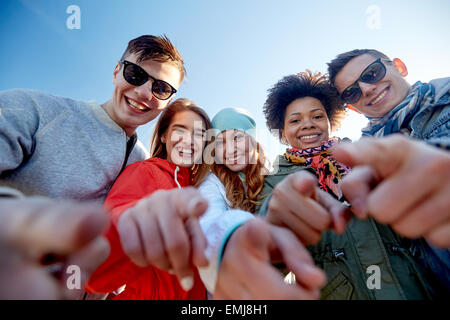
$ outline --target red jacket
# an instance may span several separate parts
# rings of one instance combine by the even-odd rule
[[[112,222],[105,234],[110,244],[111,252],[108,258],[91,276],[85,288],[87,292],[108,293],[113,291],[126,284],[125,290],[113,299],[143,299],[160,300],[173,299],[177,300],[192,299],[206,299],[206,290],[196,270],[194,277],[194,286],[189,292],[185,291],[178,282],[177,277],[153,266],[142,268],[136,265],[127,257],[122,248],[117,230],[117,223],[120,216],[125,210],[133,206],[141,199],[160,189],[172,189],[178,187],[175,180],[176,165],[160,158],[152,158],[144,161],[140,161],[128,166],[118,178],[109,193],[104,204],[109,210]],[[190,169],[180,167],[177,173],[177,180],[181,187],[190,185]]]

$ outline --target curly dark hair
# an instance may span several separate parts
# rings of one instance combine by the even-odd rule
[[[290,103],[297,99],[307,97],[312,97],[318,99],[324,107],[333,130],[338,128],[345,114],[345,104],[340,100],[338,92],[331,84],[328,77],[319,72],[313,73],[309,70],[293,75],[286,76],[276,83],[272,88],[268,90],[269,94],[263,108],[263,112],[265,116],[267,125],[270,130],[278,129],[278,137],[281,141],[281,134],[280,130],[284,128],[284,120],[287,108]]]

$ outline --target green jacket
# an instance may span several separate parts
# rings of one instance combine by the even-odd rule
[[[379,224],[372,219],[362,220],[354,218],[349,222],[343,235],[339,235],[332,231],[326,231],[322,233],[322,238],[318,244],[307,246],[317,266],[323,269],[327,276],[327,283],[321,291],[321,299],[331,300],[378,299],[423,299],[432,298],[436,295],[433,289],[434,284],[430,283],[429,276],[415,260],[412,253],[404,248],[409,248],[409,240],[398,236],[389,226]],[[273,188],[288,175],[299,170],[307,170],[315,174],[314,168],[297,166],[284,160],[283,156],[279,156],[279,170],[274,174],[266,177],[264,187],[261,193],[262,202],[261,207],[257,209],[258,214],[264,216]],[[379,266],[380,289],[373,288],[375,275],[378,268],[370,266]],[[367,284],[372,284],[371,290]]]

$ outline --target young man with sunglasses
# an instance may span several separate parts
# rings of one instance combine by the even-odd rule
[[[0,93],[0,206],[2,217],[8,214],[11,225],[24,225],[10,234],[0,234],[0,248],[5,242],[12,251],[21,254],[22,250],[32,251],[33,244],[39,249],[47,246],[46,234],[53,234],[64,219],[58,218],[70,211],[86,215],[92,211],[103,212],[101,204],[115,180],[126,165],[146,158],[145,149],[137,142],[136,128],[153,120],[170,102],[180,85],[185,74],[184,62],[180,54],[167,37],[145,35],[130,41],[126,50],[114,69],[113,76],[114,91],[111,99],[101,105],[95,102],[86,102],[59,97],[31,90],[7,90]],[[89,241],[97,240],[102,229],[86,217],[84,228],[92,227]],[[25,238],[36,229],[40,230],[41,234],[33,234],[32,241],[27,241],[29,248],[14,244],[14,239]],[[92,201],[99,204],[92,209],[74,202],[66,203],[72,201]],[[69,228],[65,239],[75,239],[79,228]],[[39,212],[51,212],[50,219],[35,219]],[[36,201],[35,196],[41,196],[59,201]],[[77,255],[78,246],[75,250],[67,250],[60,253]],[[15,283],[11,290],[22,287],[20,283]],[[45,221],[35,228],[33,222]],[[0,251],[1,260],[9,258]],[[28,278],[25,273],[18,280]],[[96,267],[91,265],[90,272]],[[0,296],[6,296],[4,290]]]
[[[399,59],[391,59],[381,52],[371,49],[358,49],[339,55],[328,64],[329,77],[337,89],[343,101],[351,108],[365,115],[369,120],[368,126],[362,130],[363,136],[372,136],[380,139],[363,139],[355,144],[338,147],[335,153],[337,159],[356,168],[344,179],[342,187],[347,200],[352,203],[355,214],[361,218],[371,217],[383,223],[389,224],[398,233],[408,238],[417,239],[405,243],[408,254],[419,261],[428,270],[437,275],[450,293],[450,207],[450,108],[450,78],[435,79],[427,83],[416,82],[412,87],[404,78],[407,74],[406,65]],[[409,138],[392,134],[401,133]]]
[[[328,64],[329,68],[330,79],[340,93],[341,99],[354,109],[366,116],[369,120],[369,125],[363,129],[363,135],[379,137],[402,131],[414,138],[424,140],[433,143],[449,145],[448,130],[450,95],[450,78],[435,79],[428,83],[417,82],[412,87],[404,78],[408,73],[405,65],[398,57],[392,60],[384,54],[378,51],[370,49],[354,50],[340,55]]]

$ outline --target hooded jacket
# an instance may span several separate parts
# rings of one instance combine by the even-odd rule
[[[125,210],[134,206],[137,202],[158,190],[167,190],[175,188],[190,186],[190,169],[180,167],[163,159],[157,158],[153,158],[137,162],[127,167],[115,182],[105,201],[104,206],[108,209],[112,222],[105,234],[111,249],[109,257],[91,276],[86,286],[86,292],[107,293],[112,292],[126,285],[124,290],[112,299],[122,300],[126,299],[135,300],[139,299],[160,300],[188,300],[206,299],[206,290],[200,279],[197,271],[195,271],[193,288],[189,291],[185,291],[179,283],[177,277],[153,266],[139,267],[130,260],[124,252],[121,246],[117,226],[119,218]]]

